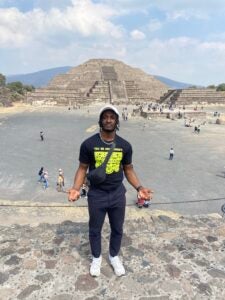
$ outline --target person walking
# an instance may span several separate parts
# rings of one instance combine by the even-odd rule
[[[46,171],[43,172],[43,177],[44,189],[47,189],[49,187],[48,176],[48,172]]]
[[[64,184],[64,177],[63,170],[60,168],[58,171],[57,186],[57,191],[59,192],[63,192]]]
[[[174,156],[174,150],[171,146],[169,154],[169,160],[173,160]]]
[[[41,167],[38,173],[39,177],[39,180],[37,181],[42,182],[44,177],[43,178],[44,172],[44,167]]]
[[[92,257],[92,261],[90,267],[90,275],[99,277],[100,273],[102,259],[101,250],[101,232],[106,214],[108,215],[111,232],[109,244],[109,261],[117,276],[121,276],[125,274],[125,269],[118,255],[120,250],[123,233],[123,226],[125,215],[125,210],[126,200],[125,196],[126,190],[123,184],[123,174],[128,181],[135,189],[139,196],[147,200],[152,198],[153,191],[142,186],[134,170],[132,163],[132,147],[130,143],[115,133],[119,128],[119,112],[115,106],[108,104],[101,109],[99,115],[99,122],[100,132],[90,137],[83,142],[80,147],[79,162],[79,166],[75,174],[73,187],[68,192],[68,201],[75,201],[79,199],[80,195],[80,189],[85,179],[87,171],[92,172],[102,165],[105,159],[107,160],[105,171],[106,175],[102,182],[95,183],[94,180],[90,181],[88,193],[89,229],[89,238]],[[106,159],[107,154],[110,148],[112,152],[110,158]]]
[[[43,131],[40,131],[40,135],[41,141],[44,141],[44,135]]]

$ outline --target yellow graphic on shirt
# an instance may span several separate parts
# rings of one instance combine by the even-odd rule
[[[121,163],[123,157],[123,153],[121,148],[115,148],[112,154],[111,155],[106,167],[106,174],[111,174],[115,172],[119,172]],[[105,149],[99,148],[95,148],[94,150],[95,166],[96,168],[100,166],[104,161],[107,155],[108,151],[108,148],[106,152]]]

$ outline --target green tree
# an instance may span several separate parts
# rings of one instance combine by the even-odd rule
[[[21,82],[17,81],[16,82],[12,82],[7,84],[7,86],[10,90],[11,92],[15,92],[22,95],[24,94],[23,84]]]
[[[6,82],[6,77],[2,74],[0,72],[0,87],[4,87]]]
[[[10,95],[10,99],[13,103],[14,102],[22,100],[22,95],[18,93],[15,92]]]
[[[32,85],[24,85],[23,87],[25,91],[31,92],[35,90],[35,87]]]
[[[206,88],[212,89],[216,89],[216,86],[214,85],[210,85]]]
[[[216,90],[219,91],[225,91],[225,83],[222,83],[218,85]]]

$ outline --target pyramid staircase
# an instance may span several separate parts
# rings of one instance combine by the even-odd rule
[[[27,94],[27,101],[34,103],[53,103],[59,105],[73,105],[97,102],[112,103],[116,104],[121,103],[133,103],[151,101],[158,101],[163,94],[168,90],[168,87],[152,76],[147,74],[141,70],[136,68],[133,68],[119,61],[110,59],[93,59],[74,68],[65,74],[61,74],[54,77],[48,85],[44,88],[37,89],[33,92]]]
[[[170,105],[170,104],[183,105],[202,104],[206,103],[213,104],[225,104],[225,91],[217,91],[214,89],[203,88],[199,89],[186,89],[170,90],[160,98],[160,103],[164,103]]]

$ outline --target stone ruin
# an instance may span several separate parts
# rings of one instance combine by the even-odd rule
[[[69,72],[55,76],[46,87],[37,89],[33,92],[27,94],[27,102],[35,104],[63,105],[76,106],[80,104],[87,104],[96,102],[100,102],[118,104],[139,104],[145,102],[158,102],[161,96],[165,94],[168,90],[168,87],[153,76],[147,74],[140,69],[129,66],[119,61],[111,59],[92,59],[76,67],[72,68]]]
[[[175,104],[178,106],[183,105],[204,104],[216,104],[214,105],[221,104],[225,105],[225,91],[216,91],[216,89],[204,88],[190,88],[188,89],[182,89],[168,90],[168,92],[164,94],[166,95],[161,96],[159,102],[164,104],[168,104],[170,106],[171,104]]]

